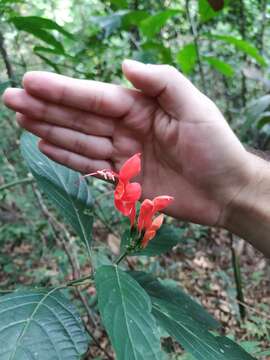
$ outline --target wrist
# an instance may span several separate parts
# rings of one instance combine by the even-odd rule
[[[239,190],[229,204],[227,205],[221,218],[220,225],[231,232],[243,238],[251,243],[257,248],[270,257],[270,164],[266,161],[248,152],[246,175],[248,173],[248,177],[246,183],[239,187]]]

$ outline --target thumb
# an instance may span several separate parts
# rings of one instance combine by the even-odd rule
[[[184,76],[174,67],[167,65],[158,65],[146,64],[132,60],[125,60],[122,65],[123,72],[125,76],[134,86],[136,88],[140,90],[148,96],[157,98],[157,99],[163,107],[177,112],[184,104],[188,104],[196,96],[200,93],[198,89]]]

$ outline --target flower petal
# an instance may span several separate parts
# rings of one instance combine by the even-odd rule
[[[136,208],[135,203],[134,205],[131,209],[131,211],[129,215],[130,223],[132,228],[134,226],[136,215]]]
[[[174,199],[173,197],[164,195],[165,196],[160,196],[156,197],[153,199],[154,209],[154,213],[155,213],[167,207]]]
[[[155,218],[152,222],[150,229],[151,230],[156,231],[160,228],[163,223],[164,219],[164,214],[161,214]]]
[[[120,200],[119,200],[115,198],[114,201],[116,209],[120,212],[125,216],[129,216],[130,215],[132,210],[134,206],[134,203],[132,202],[127,202]]]
[[[141,247],[144,248],[148,245],[149,241],[155,237],[156,233],[156,231],[154,230],[147,230],[144,235],[143,239],[141,243]]]
[[[115,199],[120,200],[124,196],[125,190],[125,186],[124,182],[122,182],[119,178],[118,183],[115,189],[114,194]]]
[[[135,182],[133,183],[129,183],[125,186],[125,190],[123,196],[123,200],[127,201],[136,202],[140,199],[142,191],[141,186],[139,183],[135,183]]]
[[[135,177],[140,173],[141,169],[141,164],[140,153],[137,153],[126,161],[121,168],[119,174],[119,176],[123,182],[129,181],[131,179]]]
[[[142,204],[141,206],[139,215],[138,220],[138,230],[141,231],[145,228],[149,228],[147,227],[151,226],[153,213],[154,205],[152,201],[148,199],[145,199]]]

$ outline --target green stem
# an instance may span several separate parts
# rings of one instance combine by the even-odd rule
[[[240,316],[243,321],[246,316],[246,310],[244,306],[243,305],[245,302],[243,291],[242,278],[241,274],[240,261],[239,256],[238,256],[234,247],[234,239],[232,234],[230,234],[231,246],[232,260],[232,264],[234,272],[234,276],[236,287],[237,294],[237,298],[239,309]]]
[[[26,178],[14,181],[7,184],[2,185],[0,188],[0,192],[15,186],[23,184],[29,184],[35,181],[33,180],[35,179],[27,177],[29,178]]]
[[[64,285],[66,286],[64,287],[74,286],[78,286],[84,284],[86,280],[92,280],[92,275],[90,275],[77,279],[70,281]]]
[[[114,263],[114,264],[118,265],[128,254],[128,251],[127,250],[125,251],[118,257]]]

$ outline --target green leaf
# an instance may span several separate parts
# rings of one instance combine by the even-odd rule
[[[155,57],[158,63],[170,64],[173,62],[172,59],[172,55],[171,50],[163,45],[164,44],[153,42],[154,41],[149,41],[143,44],[142,43],[142,48],[144,51],[148,51],[152,53]]]
[[[215,319],[209,314],[197,303],[177,287],[168,285],[165,286],[149,274],[138,272],[129,272],[145,290],[151,298],[153,308],[152,312],[161,327],[169,334],[173,337],[189,352],[198,360],[250,360],[254,359],[239,346],[225,337],[216,337],[209,332],[208,329],[216,329],[219,325]]]
[[[94,23],[100,27],[104,32],[104,37],[108,37],[122,26],[122,20],[125,15],[129,13],[129,12],[125,10],[121,10],[119,11],[114,13],[106,16],[93,17],[92,19]]]
[[[141,10],[136,10],[138,11],[131,11],[125,14],[122,19],[122,24],[125,29],[129,29],[131,25],[132,26],[139,26],[140,23],[150,15],[145,11]]]
[[[198,7],[199,5],[199,11],[200,21],[202,22],[206,22],[212,19],[218,15],[220,13],[216,11],[212,8],[212,7],[207,0],[199,0]]]
[[[103,323],[108,333],[113,345],[118,360],[159,360],[163,359],[158,330],[154,319],[151,313],[151,302],[147,294],[137,282],[128,274],[119,269],[117,266],[104,266],[97,269],[95,278],[98,296],[98,304]]]
[[[65,51],[62,45],[53,35],[46,31],[42,29],[27,29],[29,30],[22,29],[33,35],[37,38],[54,47],[60,52],[64,54],[65,52]]]
[[[180,13],[180,10],[169,9],[164,11],[163,11],[151,16],[150,16],[144,20],[140,23],[140,28],[142,32],[145,36],[150,38],[157,34],[170,18]]]
[[[45,63],[53,68],[55,72],[61,74],[61,72],[57,64],[53,62],[49,59],[46,57],[42,55],[37,52],[34,53],[45,62]]]
[[[154,256],[162,254],[167,252],[171,250],[171,249],[182,241],[182,235],[185,230],[169,225],[163,225],[159,230],[154,238],[151,240],[146,248],[141,250],[142,251],[132,253],[131,256],[143,255],[146,256]],[[124,233],[122,238],[121,245],[121,251],[123,252],[129,243],[129,230]]]
[[[10,85],[10,81],[4,81],[6,82],[1,82],[0,85],[0,96],[5,90],[5,89],[9,87]]]
[[[0,297],[0,356],[1,360],[27,360],[31,359],[42,360],[63,359],[78,360],[87,350],[88,344],[88,340],[80,318],[78,313],[71,303],[64,297],[58,289],[45,290],[38,290],[20,291]]]
[[[206,34],[207,37],[225,42],[225,43],[230,44],[234,46],[239,50],[243,52],[256,60],[261,66],[265,66],[267,65],[266,61],[263,56],[261,56],[257,48],[248,42],[244,40],[235,37],[233,36],[227,35],[209,34],[211,35]]]
[[[265,95],[253,101],[252,102],[252,103],[248,105],[245,111],[245,115],[246,119],[242,126],[240,130],[240,137],[242,140],[246,140],[246,136],[249,129],[257,122],[260,117],[270,106],[270,95]]]
[[[248,106],[246,110],[247,117],[252,118],[254,122],[255,121],[257,120],[259,116],[269,108],[270,108],[270,95],[265,95],[255,100],[249,105]]]
[[[22,154],[30,170],[40,186],[49,198],[61,212],[87,247],[89,251],[92,237],[92,229],[93,217],[85,213],[91,209],[93,202],[86,181],[79,173],[60,165],[49,159],[38,150],[37,144],[38,138],[28,133],[24,133],[21,139],[21,148]]]
[[[59,55],[64,55],[68,57],[68,54],[64,53],[66,52],[62,50],[64,49],[53,48],[49,48],[41,46],[34,46],[33,50],[35,51],[33,52],[39,53],[37,52],[42,52],[54,54]]]
[[[220,60],[219,59],[214,57],[209,57],[205,56],[202,58],[210,64],[213,68],[223,75],[227,77],[232,77],[234,74],[234,70],[232,66],[225,62]]]
[[[268,111],[269,112],[265,112],[260,115],[259,120],[257,124],[257,128],[260,129],[262,129],[265,125],[270,124],[270,112]]]
[[[175,316],[175,312],[177,311],[177,307],[173,306],[167,306],[163,307],[158,305],[153,305],[153,313],[159,324],[189,352],[193,355],[195,359],[202,360],[248,360],[256,360],[237,344],[225,337],[216,337],[203,328],[200,328],[189,316],[183,317],[181,322]]]
[[[41,17],[35,16],[21,16],[17,17],[14,17],[10,18],[10,22],[11,22],[15,25],[18,30],[22,30],[33,33],[31,32],[41,29],[52,30],[56,30],[61,33],[65,36],[72,39],[73,35],[67,31],[61,26],[59,25],[55,22],[49,19]]]
[[[118,8],[122,9],[124,8],[128,8],[128,4],[127,0],[110,0],[111,4],[117,7]]]
[[[189,321],[196,322],[200,328],[211,329],[216,329],[220,327],[220,324],[197,302],[193,300],[193,299],[177,286],[173,286],[167,282],[156,279],[151,275],[143,272],[131,271],[130,275],[135,278],[137,282],[141,285],[151,298],[153,305],[162,305],[165,307],[167,306],[172,309],[175,309],[174,316],[179,322],[184,321],[189,316]]]
[[[188,44],[187,44],[178,52],[177,57],[177,61],[181,68],[181,71],[185,74],[191,74],[194,69],[196,65],[197,61],[197,54],[196,49],[194,43],[190,43]]]

